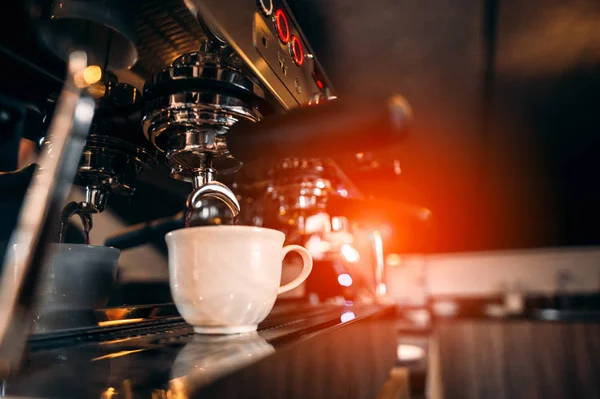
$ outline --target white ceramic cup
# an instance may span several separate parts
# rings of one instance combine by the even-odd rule
[[[195,332],[207,334],[231,334],[242,333],[256,330],[258,324],[266,318],[273,306],[278,294],[292,290],[304,282],[312,270],[312,258],[306,249],[297,245],[283,246],[285,235],[278,230],[247,226],[204,226],[176,230],[165,235],[168,248],[170,286],[172,295],[178,310],[184,319],[193,326]],[[299,276],[290,283],[280,286],[283,259],[291,250],[299,253],[303,260],[303,268]]]

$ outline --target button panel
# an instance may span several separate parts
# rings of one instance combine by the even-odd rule
[[[316,64],[312,55],[306,53],[307,45],[303,42],[301,33],[295,25],[293,17],[289,16],[287,9],[283,7],[279,0],[272,0],[273,12],[270,18],[265,12],[256,12],[254,18],[254,46],[263,59],[299,104],[310,104],[315,96],[322,97],[325,93],[324,81],[314,79]],[[259,3],[261,8],[263,3]]]
[[[257,0],[257,5],[258,3],[259,8],[266,17],[270,16],[273,14],[274,8],[273,1],[271,0]]]

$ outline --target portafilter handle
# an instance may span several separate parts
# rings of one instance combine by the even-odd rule
[[[228,149],[235,158],[243,162],[250,162],[260,160],[275,160],[283,158],[316,158],[329,157],[336,154],[352,154],[373,151],[397,142],[405,137],[412,113],[407,102],[399,95],[377,101],[359,101],[352,99],[337,99],[317,105],[302,106],[294,109],[285,114],[270,117],[258,122],[240,121],[232,126],[226,137]]]

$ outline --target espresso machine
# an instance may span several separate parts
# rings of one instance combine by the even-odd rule
[[[282,0],[237,1],[233,0],[158,0],[146,1],[42,0],[28,2],[24,10],[39,43],[68,67],[66,76],[59,79],[58,92],[45,93],[46,102],[42,107],[43,126],[39,131],[40,155],[9,246],[17,249],[6,256],[1,287],[0,351],[7,365],[17,358],[21,347],[15,344],[15,331],[27,331],[29,310],[48,242],[63,238],[70,218],[76,214],[82,219],[86,237],[92,227],[92,215],[103,212],[111,195],[132,195],[139,173],[165,163],[172,178],[191,184],[184,212],[174,216],[184,227],[238,223],[277,228],[286,232],[289,241],[303,242],[307,218],[327,210],[327,204],[334,198],[362,199],[362,195],[333,159],[337,155],[352,155],[383,147],[402,138],[411,112],[403,97],[396,96],[366,103],[356,99],[339,98],[287,4]],[[34,62],[3,46],[3,56],[11,56],[36,73],[53,74]],[[69,188],[72,183],[86,188],[86,201],[63,205]]]

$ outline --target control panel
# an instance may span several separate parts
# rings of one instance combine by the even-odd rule
[[[322,70],[303,34],[284,0],[247,0],[243,2],[232,0],[187,0],[193,2],[198,11],[198,14],[213,31],[235,49],[271,93],[287,109],[300,105],[317,103],[335,97],[331,85]]]
[[[277,5],[277,0],[256,0],[260,10],[254,14],[254,46],[270,67],[300,104],[318,101],[325,96],[323,81],[319,80],[318,75],[315,70],[314,56],[305,50],[306,46],[300,37],[299,30],[282,7]]]

